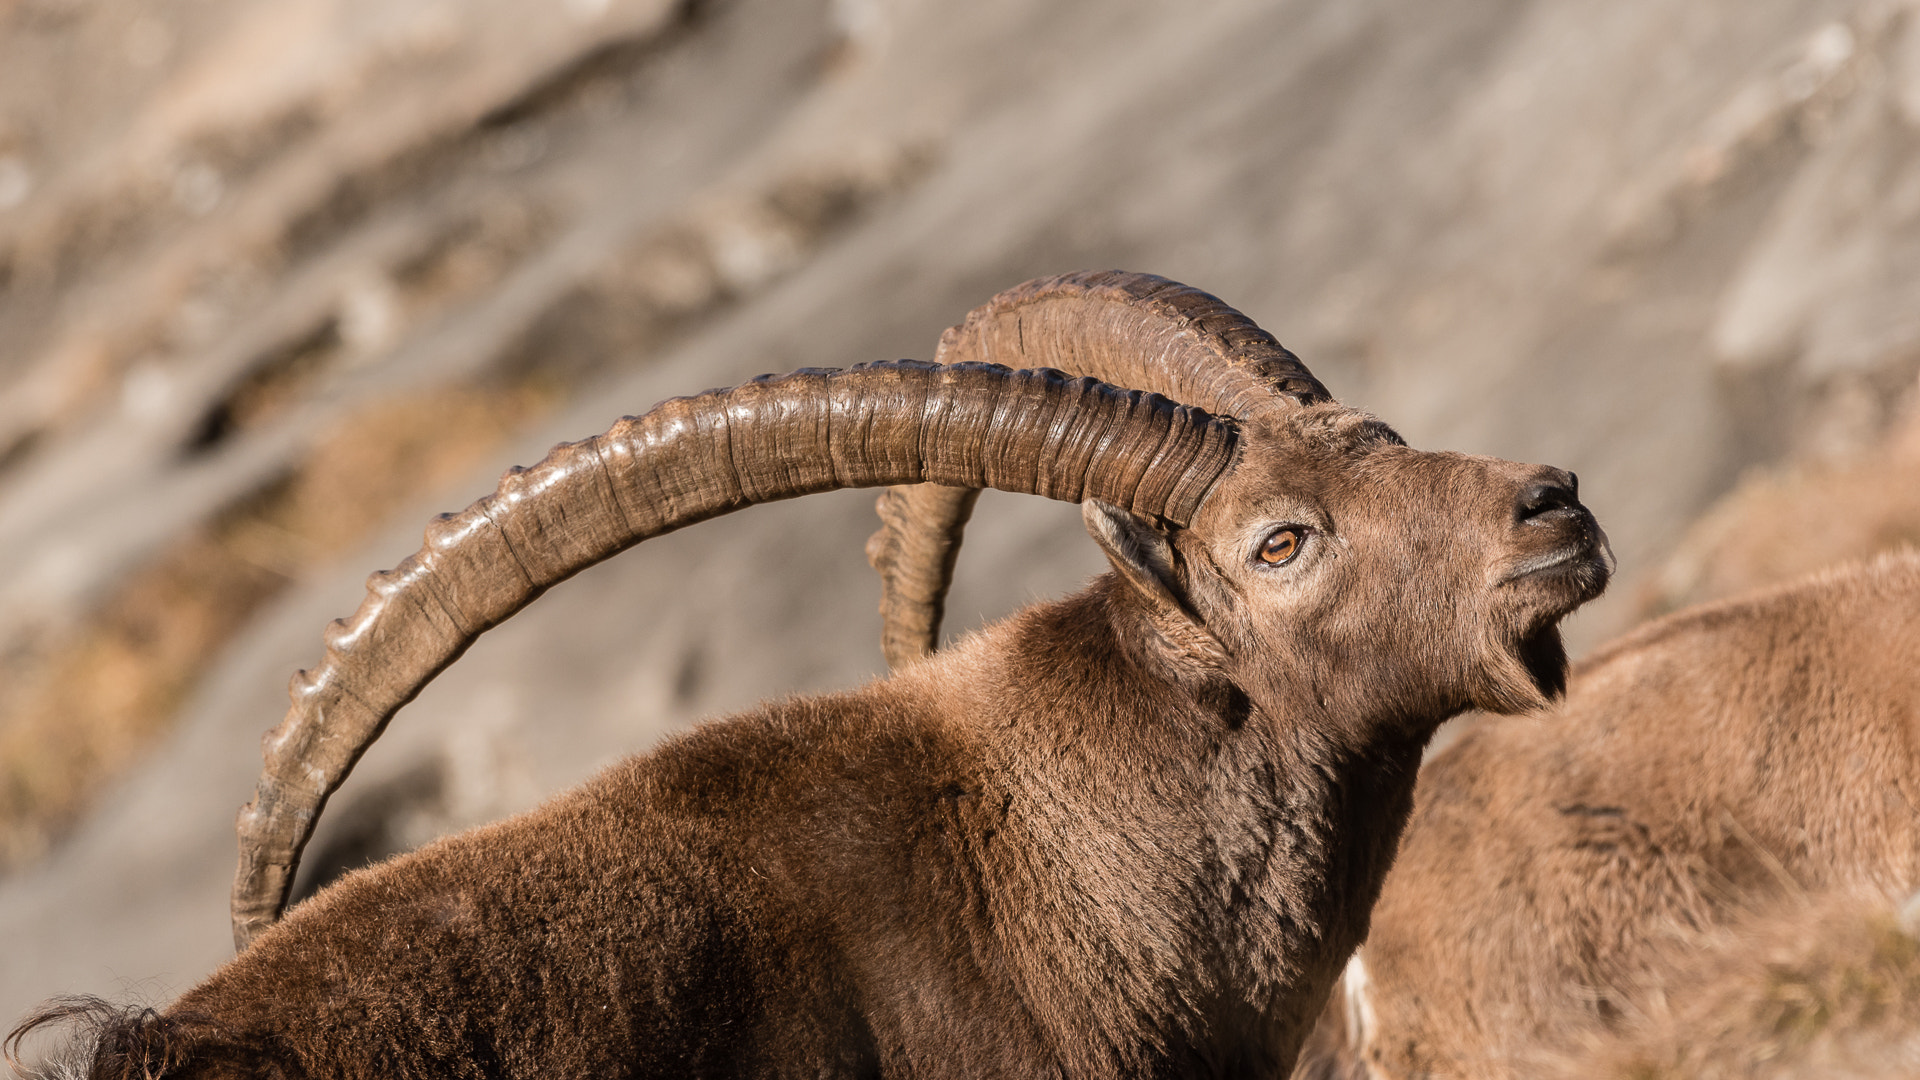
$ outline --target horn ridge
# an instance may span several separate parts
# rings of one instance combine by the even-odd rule
[[[810,369],[662,402],[642,416],[622,418],[601,436],[557,446],[538,465],[508,470],[493,494],[428,524],[421,548],[393,569],[370,576],[367,595],[352,617],[329,624],[322,663],[293,677],[286,718],[263,738],[264,767],[253,799],[239,814],[240,859],[233,891],[234,940],[240,948],[280,917],[304,848],[325,802],[392,717],[478,638],[563,579],[640,542],[749,505],[843,487],[943,483],[962,491],[986,486],[1077,501],[1094,496],[1184,523],[1234,459],[1237,435],[1233,422],[1162,398],[1052,371],[1016,371],[990,364],[939,365],[902,360],[841,371]]]
[[[1070,273],[1026,282],[996,295],[942,335],[937,360],[983,359],[1024,368],[1044,363],[1120,385],[1151,389],[1216,412],[1244,417],[1271,405],[1274,394],[1286,398],[1288,406],[1330,401],[1332,396],[1301,362],[1258,325],[1214,295],[1156,275],[1114,271]],[[1114,341],[1126,346],[1119,353],[1101,346]]]

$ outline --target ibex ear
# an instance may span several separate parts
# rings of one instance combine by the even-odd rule
[[[1083,519],[1089,532],[1104,551],[1114,568],[1148,600],[1166,613],[1198,625],[1200,621],[1186,598],[1176,572],[1173,546],[1167,534],[1154,524],[1114,505],[1097,500],[1082,502]]]

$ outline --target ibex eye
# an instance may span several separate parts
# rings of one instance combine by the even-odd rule
[[[1287,527],[1275,531],[1264,541],[1259,550],[1259,557],[1264,563],[1277,566],[1287,563],[1297,554],[1304,539],[1302,530],[1296,527]]]

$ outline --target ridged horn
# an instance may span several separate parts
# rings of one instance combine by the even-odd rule
[[[1030,280],[994,296],[942,335],[936,362],[995,362],[1018,368],[1042,366],[1164,395],[1219,415],[1245,419],[1266,410],[1289,409],[1331,400],[1331,395],[1296,357],[1244,315],[1208,293],[1153,275],[1104,270]],[[882,526],[867,542],[868,559],[882,577],[883,653],[892,668],[934,651],[963,531],[979,492],[922,485],[890,488],[877,502]]]
[[[932,483],[967,489],[988,487],[1076,502],[1095,497],[1177,522],[1187,521],[1232,462],[1237,438],[1233,423],[1155,395],[1049,371],[1015,371],[989,364],[940,365],[902,360],[841,371],[810,369],[662,403],[641,417],[622,419],[602,436],[557,447],[538,466],[508,471],[494,494],[429,524],[423,548],[394,569],[371,576],[368,596],[351,619],[330,624],[323,663],[294,677],[287,717],[262,740],[265,766],[253,800],[239,812],[240,859],[231,901],[236,947],[241,949],[280,917],[302,853],[325,802],[392,716],[478,637],[558,582],[641,541],[754,504],[846,487]]]

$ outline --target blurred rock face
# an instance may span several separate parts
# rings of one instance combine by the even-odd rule
[[[1752,464],[1872,453],[1920,366],[1920,327],[1908,301],[1920,270],[1920,12],[1895,2],[1573,3],[1467,0],[1171,6],[1126,0],[813,0],[378,2],[371,0],[0,0],[0,667],[1,923],[17,943],[0,977],[0,1011],[14,1016],[37,997],[155,975],[178,987],[223,956],[232,809],[244,800],[288,673],[317,656],[323,621],[353,610],[364,573],[405,556],[426,517],[482,494],[500,469],[673,395],[790,367],[930,355],[939,331],[994,291],[1037,274],[1102,265],[1151,270],[1215,291],[1277,333],[1345,400],[1380,413],[1416,442],[1572,467],[1623,557],[1622,588],[1573,631],[1588,643],[1630,621],[1635,598],[1695,515]],[[333,803],[341,825],[318,841],[335,867],[523,806],[679,724],[771,694],[850,683],[878,670],[876,588],[860,557],[871,501],[856,492],[765,509],[668,538],[561,589],[487,641],[410,709]],[[1099,569],[1072,510],[988,497],[976,517],[952,610],[956,631]]]

